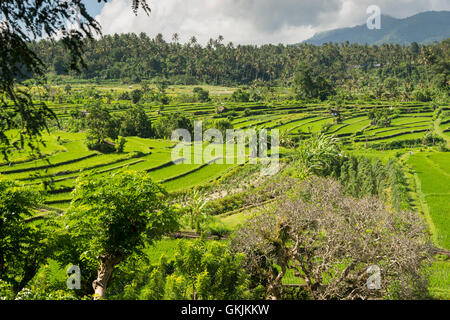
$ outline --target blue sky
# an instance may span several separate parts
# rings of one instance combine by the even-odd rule
[[[83,0],[84,3],[87,9],[91,16],[95,16],[94,17],[100,14],[102,7],[103,9],[104,3],[103,1],[99,3],[98,2],[97,0]]]

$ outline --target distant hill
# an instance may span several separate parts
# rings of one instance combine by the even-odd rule
[[[318,45],[329,42],[343,42],[348,41],[351,43],[366,44],[375,44],[379,45],[385,43],[409,44],[415,42],[422,44],[427,44],[436,41],[440,41],[450,37],[450,11],[430,11],[421,13],[402,19],[397,19],[390,16],[382,15],[381,20],[381,29],[369,30],[365,24],[353,27],[337,29],[318,33],[308,40],[303,42]]]

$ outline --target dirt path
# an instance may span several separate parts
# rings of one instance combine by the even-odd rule
[[[170,234],[170,237],[174,239],[181,239],[179,238],[188,239],[197,239],[201,237],[201,236],[194,232],[190,231],[180,231],[178,232],[177,232]],[[214,235],[206,236],[205,238],[209,240],[224,240],[228,239],[229,235],[230,234],[225,234],[222,236]]]

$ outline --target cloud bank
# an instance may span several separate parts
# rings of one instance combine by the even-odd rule
[[[164,38],[169,41],[174,33],[179,34],[181,42],[186,42],[194,35],[202,45],[212,38],[216,38],[220,35],[224,36],[225,42],[231,42],[235,44],[298,43],[312,36],[317,32],[334,28],[347,27],[365,23],[367,18],[366,9],[369,5],[379,5],[382,13],[399,18],[403,18],[420,12],[432,10],[436,11],[445,10],[450,10],[450,1],[446,0],[338,0],[152,0],[148,1],[152,10],[150,17],[142,12],[136,16],[131,12],[130,0],[113,0],[105,4],[101,12],[96,18],[102,26],[104,34],[125,33],[132,32],[137,33],[144,32],[153,37],[159,33],[163,34]]]

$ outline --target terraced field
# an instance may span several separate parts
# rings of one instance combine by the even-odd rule
[[[339,106],[339,121],[333,112],[334,107],[324,104],[310,104],[294,101],[263,103],[256,102],[242,103],[225,101],[218,104],[223,108],[221,112],[217,112],[217,103],[182,103],[175,105],[160,106],[144,103],[143,107],[150,118],[155,120],[165,113],[182,111],[195,120],[205,120],[230,119],[235,129],[277,129],[291,138],[306,137],[314,133],[322,133],[339,136],[345,146],[357,154],[379,153],[376,157],[394,156],[395,152],[384,150],[384,144],[405,141],[419,141],[433,126],[433,107],[428,104],[406,103],[356,103]],[[147,172],[170,192],[182,190],[217,179],[237,165],[235,161],[223,161],[223,164],[176,164],[172,162],[171,153],[175,143],[167,140],[144,139],[136,137],[127,137],[127,142],[123,153],[104,154],[88,150],[85,144],[85,132],[74,133],[55,130],[43,136],[46,146],[41,149],[42,158],[30,159],[27,149],[12,154],[7,162],[0,163],[0,173],[10,178],[20,180],[27,184],[39,185],[44,182],[51,185],[46,204],[52,207],[66,209],[70,200],[70,193],[78,176],[83,172],[93,170],[99,177],[124,168]],[[375,109],[380,110],[397,110],[388,127],[372,125],[373,121],[368,118],[368,112]],[[439,189],[439,194],[428,190],[425,176],[419,176],[425,180],[422,187],[431,207],[438,211],[443,209],[438,206],[446,201],[446,195],[442,195],[445,186]],[[54,103],[50,105],[60,119],[67,119],[73,111],[82,111],[86,108],[81,104],[74,103],[58,104]],[[111,113],[123,113],[128,109],[129,101],[118,100],[107,106]],[[445,118],[438,124],[444,134],[448,134],[450,119]],[[426,160],[418,157],[416,161],[412,156],[411,160],[417,167]],[[436,213],[437,225],[446,224],[437,217],[446,215]],[[9,132],[11,140],[17,139],[14,132]],[[441,171],[448,171],[448,167],[439,167]],[[427,174],[436,175],[431,169]]]
[[[446,137],[450,138],[450,115],[447,114],[447,115],[442,118],[439,123],[439,128]],[[449,138],[448,140],[450,140]]]
[[[4,164],[0,170],[1,174],[11,179],[23,181],[27,185],[40,184],[44,181],[51,182],[51,188],[46,204],[59,208],[66,208],[70,201],[70,193],[74,186],[77,178],[82,172],[93,171],[96,176],[103,176],[109,173],[120,169],[127,168],[138,171],[147,171],[154,180],[159,182],[169,191],[174,191],[207,182],[221,175],[238,164],[233,158],[230,162],[226,158],[222,159],[223,164],[208,163],[204,164],[185,164],[180,162],[184,159],[180,157],[172,162],[172,149],[175,143],[168,140],[162,140],[144,139],[136,137],[129,137],[124,153],[102,154],[98,152],[88,150],[84,143],[84,133],[78,133],[74,134],[57,131],[49,135],[44,135],[43,140],[51,142],[55,134],[63,138],[60,147],[56,153],[49,155],[42,159],[32,160],[8,165]],[[190,157],[194,160],[194,148]],[[225,147],[222,155],[226,156]],[[236,149],[233,155],[237,155]]]
[[[384,162],[391,158],[408,156],[407,163],[414,171],[418,196],[428,221],[436,243],[440,247],[450,249],[450,214],[448,204],[450,200],[450,158],[447,153],[432,151],[421,146],[421,140],[431,130],[438,127],[440,135],[450,137],[450,117],[444,117],[437,122],[433,120],[434,109],[431,104],[405,103],[349,103],[339,108],[339,118],[333,113],[334,107],[324,104],[308,104],[296,101],[261,103],[238,103],[227,101],[219,103],[223,110],[218,112],[216,103],[186,103],[162,106],[143,104],[146,114],[154,121],[166,113],[182,111],[195,120],[207,120],[230,119],[234,129],[277,129],[283,135],[293,139],[304,138],[316,133],[339,136],[348,152],[378,158]],[[146,139],[135,137],[128,137],[123,153],[104,154],[87,149],[85,142],[86,136],[84,132],[67,132],[60,130],[53,130],[42,137],[46,144],[41,149],[41,156],[31,159],[28,148],[11,154],[8,161],[0,162],[0,174],[12,179],[16,179],[30,185],[51,185],[46,202],[47,209],[67,210],[76,179],[83,173],[90,171],[100,177],[125,168],[147,172],[170,192],[182,191],[217,180],[239,166],[234,155],[226,158],[225,146],[222,156],[209,163],[185,164],[181,154],[173,163],[172,152],[175,142],[167,140]],[[242,208],[215,216],[215,224],[228,230],[234,230],[254,215],[260,207],[246,209]],[[433,264],[432,290],[439,297],[447,297],[450,291],[447,279],[449,266],[447,260]],[[397,111],[391,118],[390,125],[385,127],[374,125],[368,114],[373,109],[392,109]],[[157,262],[162,254],[173,252],[177,240],[165,239],[148,252],[150,260]],[[84,104],[50,104],[60,120],[68,119],[73,111],[84,111]],[[107,108],[113,113],[124,113],[130,101],[113,101]],[[290,273],[283,278],[283,284],[298,284],[298,279]],[[412,146],[385,147],[394,142],[410,142]],[[17,132],[8,132],[12,141],[17,140]],[[284,155],[288,150],[280,147],[280,156]],[[219,94],[229,94],[222,87]],[[194,160],[194,149],[190,155]],[[232,188],[242,188],[238,184]]]
[[[450,250],[450,214],[449,210],[450,196],[450,159],[447,153],[435,153],[420,153],[411,155],[408,162],[413,168],[418,179],[418,192],[425,210],[430,217],[432,222],[432,227],[436,242],[441,246]]]
[[[61,131],[54,131],[43,136],[46,146],[42,148],[43,159],[27,159],[28,154],[27,150],[14,153],[10,158],[8,163],[0,163],[0,173],[10,178],[23,181],[27,184],[40,184],[44,181],[53,182],[46,204],[60,208],[66,208],[69,202],[70,194],[76,179],[83,172],[93,170],[100,176],[124,168],[149,172],[154,179],[160,182],[170,191],[181,190],[216,179],[236,165],[234,164],[213,164],[209,165],[191,164],[174,164],[171,160],[171,152],[174,142],[163,140],[145,139],[134,137],[128,137],[124,152],[120,154],[103,154],[88,150],[84,142],[86,135],[82,132],[73,133]],[[330,111],[330,106],[323,104],[305,104],[293,101],[279,102],[268,105],[261,103],[239,103],[227,102],[223,104],[224,109],[223,113],[217,113],[216,108],[212,103],[192,103],[164,106],[163,112],[167,113],[181,110],[197,120],[208,119],[233,118],[232,123],[235,129],[260,128],[277,129],[292,137],[322,132],[339,136],[347,146],[363,144],[369,148],[371,142],[381,143],[393,141],[422,138],[432,125],[432,110],[429,105],[405,104],[395,107],[402,112],[392,120],[391,127],[383,128],[372,126],[367,114],[368,110],[390,106],[354,104],[343,106],[340,111],[342,120],[338,123]],[[67,118],[73,110],[84,110],[81,104],[68,104],[62,105],[54,104],[50,105],[61,120]],[[125,112],[127,101],[117,101],[108,106],[111,112],[120,113]],[[146,113],[153,119],[160,117],[161,108],[153,105],[144,105]],[[9,134],[14,140],[14,131]]]
[[[409,156],[408,164],[413,170],[420,209],[424,212],[425,218],[430,226],[431,231],[435,242],[439,247],[450,249],[450,211],[449,207],[450,199],[450,158],[447,153],[439,152],[418,152]],[[442,261],[434,261],[431,272],[430,292],[436,297],[447,300],[450,299],[450,286],[449,279],[450,261],[446,260]]]

